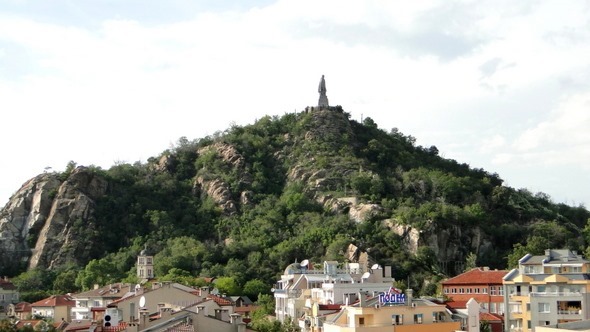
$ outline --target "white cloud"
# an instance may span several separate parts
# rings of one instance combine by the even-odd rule
[[[316,84],[321,74],[326,74],[330,102],[341,105],[358,120],[361,114],[372,117],[385,130],[394,127],[418,138],[419,145],[436,145],[442,154],[479,167],[490,166],[492,172],[511,174],[510,167],[557,164],[588,164],[587,106],[588,76],[590,46],[584,2],[556,3],[529,1],[418,1],[402,3],[387,1],[341,1],[281,0],[265,6],[219,11],[196,11],[176,21],[166,18],[160,22],[100,11],[102,19],[91,25],[35,19],[25,13],[0,16],[0,121],[8,126],[0,132],[1,148],[3,155],[19,156],[6,172],[22,174],[0,182],[0,200],[46,166],[62,169],[71,158],[82,164],[94,163],[108,168],[115,160],[137,161],[159,153],[180,136],[198,138],[227,128],[232,121],[242,125],[268,114],[274,115],[301,109],[317,101]]]

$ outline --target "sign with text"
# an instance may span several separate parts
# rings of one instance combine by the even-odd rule
[[[402,293],[401,292],[401,291],[393,287],[391,287],[386,294],[385,292],[379,294],[379,303],[384,305],[391,304],[398,304],[405,303],[406,299],[406,295]]]

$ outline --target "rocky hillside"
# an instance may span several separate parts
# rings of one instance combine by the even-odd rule
[[[95,210],[96,200],[105,194],[108,183],[103,177],[94,174],[84,167],[77,167],[65,180],[61,180],[61,176],[55,173],[38,175],[24,184],[11,198],[0,214],[0,251],[6,254],[0,256],[5,266],[15,265],[19,262],[26,262],[29,268],[41,267],[52,268],[70,262],[85,264],[91,248],[94,244],[91,239],[80,237],[79,228],[92,228],[95,217]]]
[[[384,132],[369,117],[362,123],[354,122],[339,106],[271,117],[266,117],[249,126],[234,126],[222,133],[192,141],[182,138],[176,147],[150,159],[147,163],[117,165],[108,170],[92,167],[78,167],[63,174],[51,173],[38,175],[23,185],[0,212],[0,262],[4,274],[13,274],[36,267],[54,269],[68,265],[82,269],[90,260],[125,254],[132,257],[139,244],[151,246],[168,263],[156,267],[161,276],[175,267],[194,275],[238,275],[242,282],[256,277],[271,280],[277,272],[296,259],[344,259],[353,245],[355,251],[368,253],[369,261],[394,265],[394,276],[405,279],[410,275],[418,281],[440,275],[461,272],[470,254],[475,254],[479,265],[504,268],[514,244],[545,246],[566,246],[576,250],[585,250],[585,240],[578,235],[590,216],[585,208],[553,204],[547,196],[504,186],[499,176],[439,156],[436,147],[415,146],[414,139],[395,130]],[[174,254],[164,249],[183,236],[194,240],[203,251],[189,263],[172,260]],[[112,278],[125,275],[132,267],[133,261],[122,260],[109,274]],[[548,240],[543,231],[555,226],[564,236]]]

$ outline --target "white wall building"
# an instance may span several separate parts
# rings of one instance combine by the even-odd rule
[[[311,303],[326,305],[333,304],[351,304],[359,300],[359,294],[374,296],[382,292],[388,291],[394,281],[391,276],[391,267],[386,266],[385,270],[376,264],[370,269],[363,267],[358,263],[345,263],[341,265],[335,261],[324,261],[322,270],[310,268],[308,260],[304,260],[300,263],[293,263],[288,266],[273,290],[276,304],[275,311],[277,319],[283,323],[288,317],[294,320],[301,316]]]

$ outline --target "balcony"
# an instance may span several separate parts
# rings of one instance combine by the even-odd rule
[[[532,292],[530,293],[531,297],[581,297],[583,293],[579,292]]]
[[[561,315],[580,315],[582,314],[582,310],[577,308],[567,308],[569,309],[562,310],[558,310],[558,314]]]
[[[274,293],[277,294],[286,294],[288,298],[297,298],[301,296],[302,292],[302,290],[300,289],[274,289]]]

